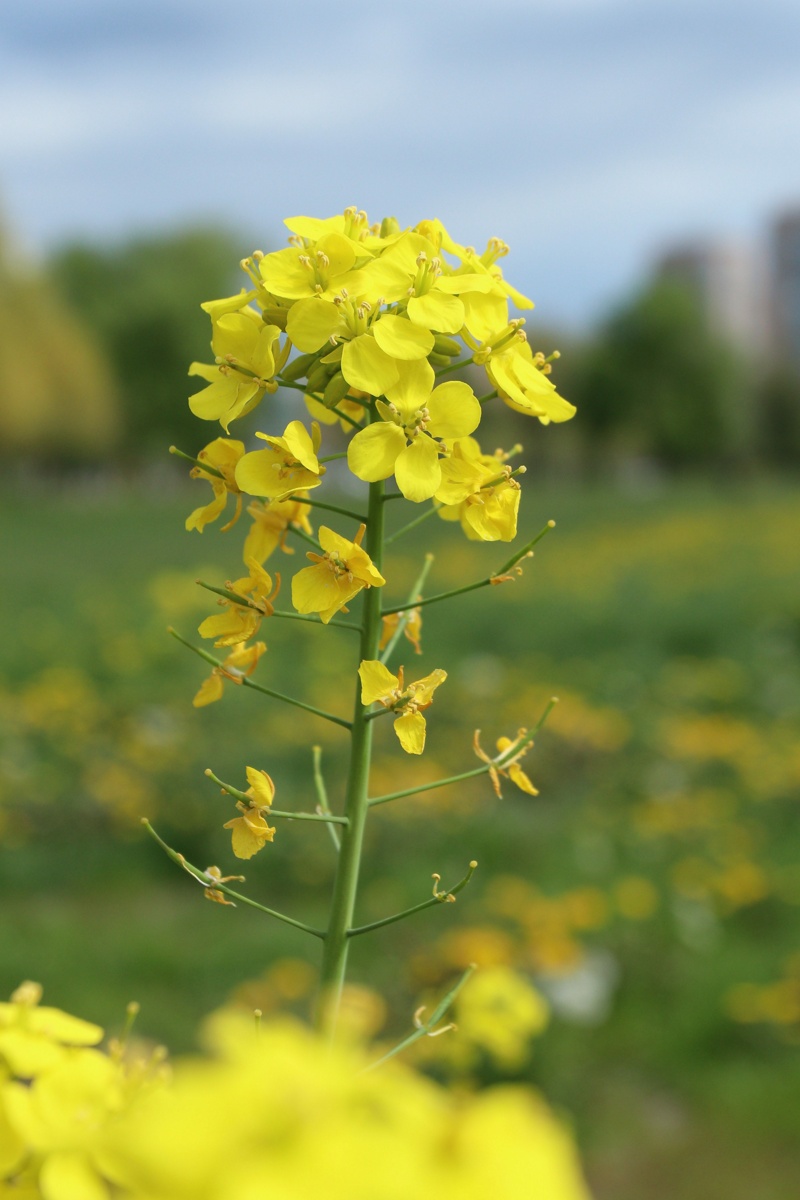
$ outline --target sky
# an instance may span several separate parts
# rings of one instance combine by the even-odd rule
[[[218,222],[242,233],[243,248],[277,249],[286,235],[280,219],[300,212],[326,216],[354,203],[375,219],[393,213],[403,224],[438,215],[459,241],[480,246],[496,234],[511,245],[504,273],[535,300],[542,325],[585,326],[641,280],[653,256],[672,243],[705,237],[758,238],[776,212],[800,203],[800,4],[795,0],[409,0],[403,2],[288,0],[2,0],[0,18],[0,208],[23,246],[39,257],[70,239],[105,241],[190,224]]]

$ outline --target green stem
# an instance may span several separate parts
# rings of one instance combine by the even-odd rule
[[[343,824],[347,824],[347,818],[330,814],[307,813],[279,810],[270,807],[267,811],[267,816],[297,820],[305,820]],[[250,805],[252,799],[244,792],[226,783],[219,778],[209,768],[203,773],[221,787],[224,792],[246,805]]]
[[[435,894],[425,901],[400,912],[360,927],[351,928],[348,932],[348,936],[352,937],[361,935],[402,920],[416,913],[441,904],[448,902],[449,898],[454,898],[469,882],[478,864],[474,859],[469,865],[467,873],[463,879],[451,889]]]
[[[435,372],[435,377],[437,378],[441,376],[458,370],[473,363],[474,361],[474,355],[462,360],[448,365],[441,368]]]
[[[347,458],[347,452],[344,451],[318,458],[318,463],[325,464],[332,461]]]
[[[441,506],[434,503],[431,508],[426,510],[420,515],[415,518],[386,538],[386,545],[390,544],[428,519],[437,512]]]
[[[324,510],[329,511],[348,517],[361,523],[368,523],[368,517],[343,507],[307,498],[298,494],[294,494],[288,499]]]
[[[291,524],[287,528],[287,532],[291,533],[303,540],[314,548],[317,553],[323,552],[319,541],[297,525]]]
[[[252,681],[248,676],[243,676],[240,681],[242,685],[258,691],[261,693],[308,712],[348,729],[351,729],[351,722],[301,701]],[[223,663],[205,650],[192,644],[176,632],[173,627],[169,627],[168,632],[180,642],[214,667],[223,668]]]
[[[322,622],[318,617],[310,614],[302,614],[280,610],[276,610],[271,615],[272,618],[297,620],[308,622],[325,628],[327,623]],[[350,622],[331,619],[327,625],[359,632],[359,626]]]
[[[429,597],[418,602],[416,607],[436,603],[491,585],[495,580],[508,573],[523,558],[530,554],[534,546],[555,527],[555,522],[551,520],[541,531],[496,571],[493,575],[479,581]],[[383,616],[403,611],[403,604],[381,610]]]
[[[327,792],[321,766],[322,746],[316,745],[312,747],[312,755],[314,783],[318,801],[317,811],[324,814],[331,815]],[[337,832],[333,825],[329,824],[328,829],[336,851],[340,850],[340,840]]]
[[[364,1074],[379,1067],[384,1063],[425,1036],[436,1036],[438,1032],[444,1033],[445,1029],[437,1031],[435,1027],[446,1014],[452,1005],[458,993],[476,968],[472,963],[462,976],[439,1004],[435,1008],[429,1018],[425,1021],[420,1020],[417,1024],[417,1029],[377,1060],[364,1069]]]
[[[486,394],[477,398],[480,404],[484,404],[490,401],[498,396],[498,392],[494,390]]]
[[[345,807],[348,825],[343,829],[321,970],[318,1022],[330,1035],[334,1033],[345,975],[349,943],[348,931],[351,926],[357,891],[365,825],[368,812],[368,788],[372,741],[372,723],[367,720],[367,708],[360,702],[361,682],[357,677],[351,728],[351,748]],[[365,550],[377,568],[381,568],[384,539],[383,481],[369,485],[369,507]],[[359,660],[376,660],[381,630],[380,592],[373,587],[365,590]]]
[[[425,555],[424,565],[408,596],[407,607],[401,615],[397,627],[386,646],[380,655],[380,661],[385,664],[388,660],[404,631],[409,618],[409,610],[414,607],[424,585],[434,560],[434,556],[431,552]]]
[[[207,474],[215,476],[224,480],[224,475],[217,469],[204,463],[200,460],[187,454],[173,445],[169,447],[169,453],[184,460],[189,462],[203,470]]]
[[[206,888],[221,892],[280,921],[320,938],[324,938],[324,932],[252,900],[248,897],[228,887],[192,864],[182,855],[167,845],[156,832],[147,819],[142,818],[141,823],[169,857]]]

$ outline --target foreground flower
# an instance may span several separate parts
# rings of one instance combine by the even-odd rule
[[[229,493],[236,495],[236,508],[233,519],[223,528],[227,531],[237,521],[241,512],[242,501],[240,491],[235,479],[235,468],[245,451],[243,442],[231,439],[219,438],[211,442],[198,453],[199,462],[210,467],[212,471],[205,471],[201,465],[194,466],[190,472],[191,477],[204,479],[212,486],[213,498],[209,503],[194,510],[186,520],[185,527],[188,531],[195,529],[202,533],[206,525],[216,520],[225,509]]]
[[[241,490],[251,495],[267,497],[272,500],[281,500],[298,491],[306,491],[319,485],[325,469],[318,461],[317,453],[320,443],[320,431],[317,423],[313,421],[311,435],[300,421],[289,422],[281,438],[258,432],[256,436],[268,443],[268,448],[244,454],[236,467],[236,483]]]
[[[250,646],[242,644],[236,646],[221,665],[214,667],[210,676],[206,679],[193,699],[193,707],[202,707],[221,699],[224,689],[222,681],[226,680],[240,685],[245,677],[249,676],[255,669],[261,656],[267,649],[265,642],[257,642]]]
[[[292,580],[292,601],[297,611],[303,614],[319,613],[322,622],[327,624],[338,611],[346,610],[346,604],[365,587],[383,586],[386,582],[360,544],[367,527],[361,524],[354,540],[350,541],[325,526],[319,527],[319,541],[324,552],[322,556],[310,551],[307,556],[314,565],[301,570]]]
[[[394,723],[394,729],[403,749],[410,754],[421,754],[424,750],[426,734],[426,721],[421,711],[431,706],[435,690],[447,679],[447,673],[439,668],[416,682],[405,685],[403,667],[394,674],[379,660],[365,660],[360,663],[359,674],[361,681],[361,703],[367,706],[378,701],[383,707],[400,713]]]
[[[216,646],[220,647],[240,644],[250,639],[258,631],[262,619],[274,611],[273,602],[280,588],[280,576],[276,576],[276,583],[273,587],[272,578],[254,558],[247,562],[249,575],[234,581],[226,581],[226,589],[242,598],[243,603],[230,599],[220,600],[226,611],[205,619],[197,629],[202,638],[214,638]]]
[[[388,403],[377,402],[383,420],[375,422],[356,434],[348,446],[348,464],[352,472],[362,480],[373,482],[395,475],[398,487],[407,499],[418,502],[431,498],[442,484],[442,471],[438,457],[447,450],[434,439],[456,439],[471,434],[481,421],[481,407],[471,388],[460,381],[450,381],[434,387],[434,373],[427,360],[400,363],[398,383],[385,390]]]
[[[438,515],[445,520],[459,520],[467,536],[472,540],[489,541],[512,541],[516,534],[521,490],[507,462],[509,455],[499,451],[492,455],[483,454],[475,438],[463,437],[453,444],[451,456],[442,463],[442,483],[435,497],[441,504]]]
[[[273,378],[284,362],[289,349],[288,342],[282,351],[279,342],[281,331],[278,326],[264,323],[259,314],[245,305],[251,293],[202,306],[211,310],[213,333],[211,345],[216,357],[216,365],[193,362],[188,373],[206,380],[208,386],[189,398],[190,410],[203,420],[218,420],[227,432],[230,422],[253,410],[267,391],[274,392],[278,385]],[[224,311],[225,306],[237,303],[239,311]]]
[[[501,338],[501,348],[484,345],[476,351],[475,362],[484,362],[486,370],[500,397],[508,406],[516,411],[537,417],[542,424],[559,423],[572,419],[577,409],[557,393],[555,385],[549,377],[549,365],[542,354],[534,354],[520,328],[512,338]]]
[[[479,738],[480,730],[475,730],[473,745],[475,753],[483,762],[490,764],[489,773],[496,795],[501,798],[500,776],[510,778],[520,790],[531,795],[539,795],[538,791],[520,765],[520,761],[532,746],[534,742],[529,742],[514,754],[504,760],[502,765],[498,765],[497,760],[489,757],[480,746]],[[517,737],[513,740],[504,736],[497,740],[496,747],[500,758],[525,737],[527,730],[523,728],[518,731]]]
[[[268,842],[272,842],[276,831],[274,827],[270,827],[265,819],[274,799],[275,787],[271,777],[264,771],[248,766],[245,771],[250,786],[245,794],[249,800],[248,805],[239,800],[235,804],[242,815],[227,822],[223,827],[231,829],[233,854],[240,859],[249,859],[260,850]]]

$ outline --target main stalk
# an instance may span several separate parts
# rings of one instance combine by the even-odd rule
[[[351,733],[351,749],[345,808],[348,824],[343,828],[329,922],[326,930],[321,975],[318,1025],[332,1035],[335,1028],[345,975],[349,941],[347,933],[352,924],[358,883],[364,831],[368,810],[368,791],[371,755],[373,722],[366,720],[367,709],[361,704],[361,682],[357,676]],[[372,586],[364,590],[360,645],[360,661],[377,659],[381,630],[381,590]],[[384,540],[384,483],[370,483],[368,515],[365,548],[376,567],[381,571]]]

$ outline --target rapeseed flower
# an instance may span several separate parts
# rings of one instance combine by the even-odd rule
[[[247,641],[258,631],[262,618],[271,615],[274,610],[273,602],[280,588],[280,576],[276,576],[276,583],[273,587],[272,578],[254,558],[247,562],[249,575],[234,581],[226,581],[226,588],[242,598],[245,603],[240,603],[232,599],[221,599],[219,603],[225,607],[225,612],[206,618],[197,629],[202,638],[214,638],[217,647],[234,645]]]
[[[314,565],[301,570],[292,580],[292,601],[298,612],[305,614],[318,613],[323,623],[328,623],[337,611],[346,610],[346,606],[364,587],[383,586],[386,582],[360,544],[367,527],[361,525],[354,540],[350,541],[325,526],[319,527],[319,540],[324,553],[320,555],[309,551],[307,556]]]
[[[241,417],[254,409],[266,393],[276,391],[278,386],[274,378],[284,363],[289,350],[288,341],[282,349],[280,343],[281,330],[277,325],[265,324],[259,313],[244,304],[236,311],[220,312],[219,307],[228,301],[211,302],[213,335],[211,345],[216,357],[215,364],[191,363],[189,374],[206,380],[208,386],[188,398],[190,410],[203,420],[218,420],[227,433],[231,421]],[[247,301],[248,295],[233,299]]]
[[[385,391],[388,403],[378,401],[377,406],[382,418],[357,433],[348,446],[348,466],[358,478],[372,482],[395,475],[398,487],[407,499],[419,502],[432,498],[442,483],[440,456],[448,453],[446,446],[436,439],[456,439],[472,433],[481,420],[481,407],[470,386],[460,381],[448,381],[434,388],[435,376],[428,362],[420,360],[398,364],[398,382]]]
[[[202,533],[206,525],[216,520],[226,508],[228,493],[236,495],[236,506],[234,517],[223,529],[230,529],[240,516],[242,504],[241,493],[235,479],[235,468],[245,451],[244,444],[240,441],[224,438],[217,438],[201,450],[197,456],[200,463],[208,465],[213,470],[206,472],[201,465],[194,466],[190,472],[191,477],[204,479],[212,486],[213,498],[209,503],[194,510],[186,520],[185,527],[188,531],[195,529]]]
[[[284,553],[293,554],[295,550],[286,544],[286,538],[290,529],[295,528],[310,536],[313,532],[308,516],[309,506],[301,501],[292,499],[266,502],[255,500],[246,509],[253,522],[246,537],[243,549],[243,557],[245,564],[251,559],[263,564],[277,548],[281,549]]]
[[[404,669],[400,667],[397,674],[393,674],[384,664],[377,660],[365,660],[360,664],[359,673],[362,682],[361,703],[367,705],[378,702],[385,708],[400,713],[394,723],[394,729],[403,749],[410,754],[421,754],[424,750],[426,735],[426,721],[421,712],[432,704],[434,691],[447,679],[447,673],[441,669],[436,669],[424,678],[407,685],[404,681]]]
[[[317,423],[313,421],[311,435],[300,421],[295,420],[288,424],[282,436],[278,437],[258,432],[256,436],[268,443],[268,448],[247,453],[239,461],[236,468],[236,483],[240,489],[250,495],[267,497],[271,500],[283,500],[294,492],[307,491],[320,485],[325,469],[318,461],[317,454],[320,443],[320,431]]]
[[[274,799],[275,785],[268,773],[248,766],[245,771],[250,786],[245,794],[248,798],[249,804],[237,799],[236,806],[242,815],[227,822],[223,827],[231,829],[233,854],[240,859],[249,859],[261,849],[268,842],[272,842],[276,831],[274,827],[270,827],[265,819]]]
[[[529,742],[514,754],[503,759],[502,765],[498,764],[497,758],[491,759],[481,748],[479,738],[480,730],[475,730],[473,745],[476,755],[489,766],[489,774],[497,797],[501,798],[500,777],[510,778],[520,790],[531,795],[538,795],[539,793],[519,763],[534,743]],[[519,729],[516,739],[511,739],[504,736],[498,739],[496,743],[499,759],[505,755],[526,736],[527,729]]]
[[[255,669],[261,656],[267,649],[265,642],[257,642],[250,646],[241,643],[235,646],[222,664],[214,667],[210,676],[206,679],[193,699],[193,706],[202,707],[221,699],[223,692],[223,681],[226,680],[241,685],[244,678],[249,676]]]

